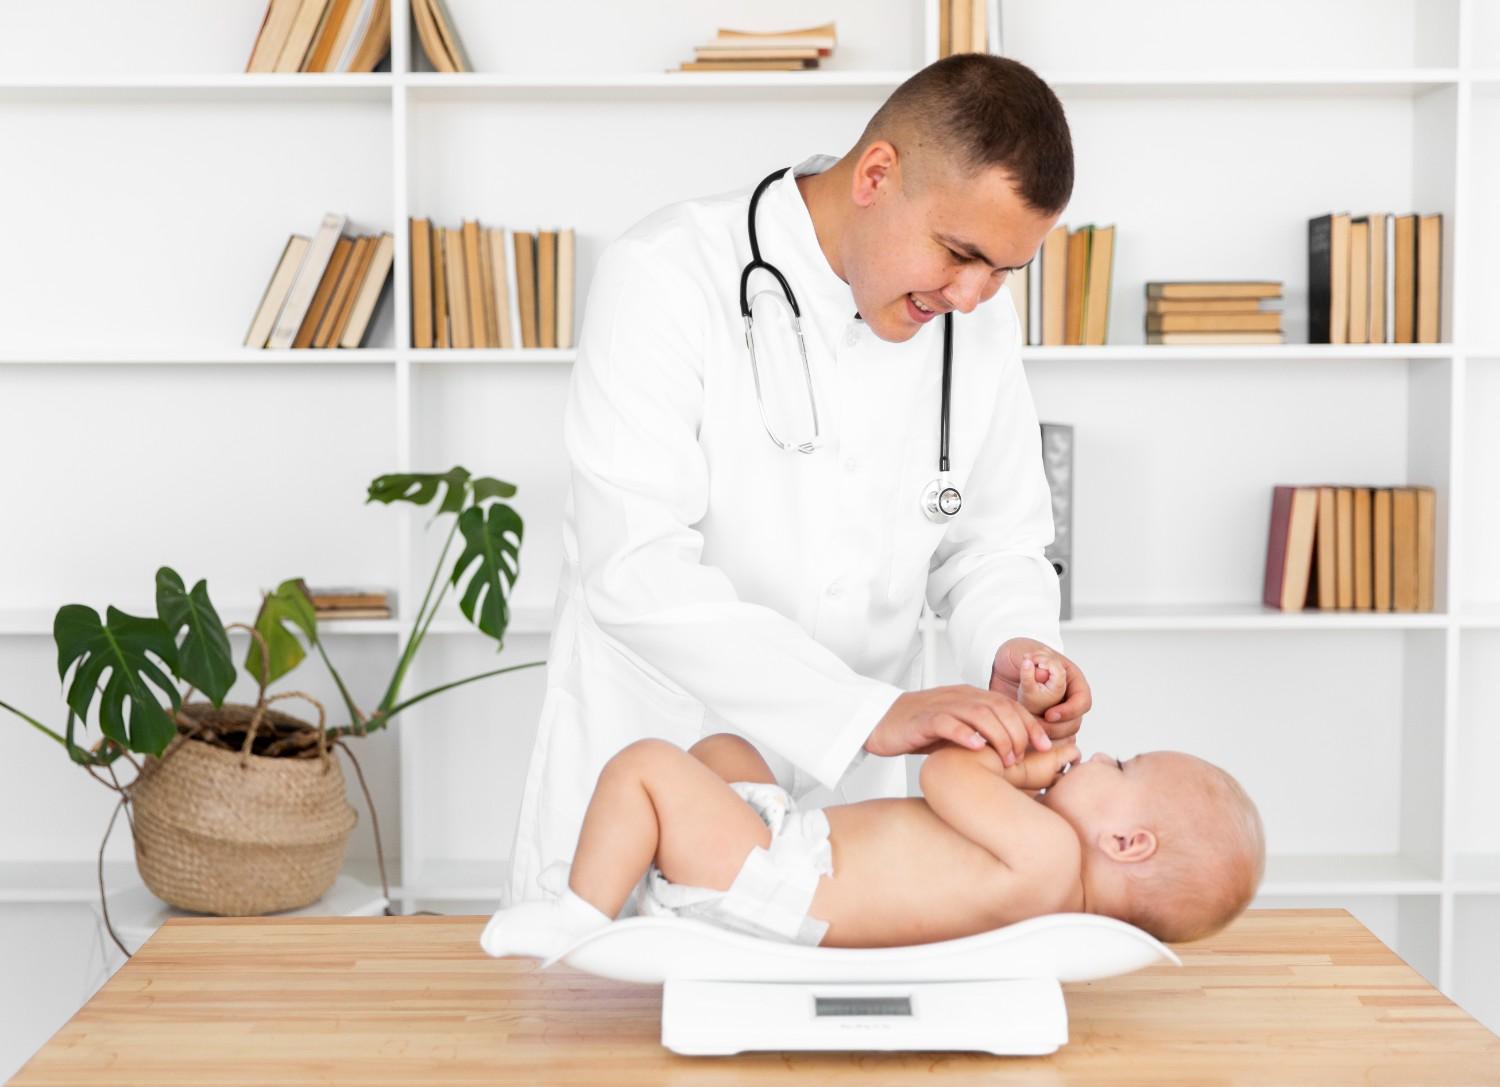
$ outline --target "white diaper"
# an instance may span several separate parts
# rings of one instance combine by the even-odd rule
[[[734,782],[729,785],[754,808],[771,830],[770,848],[753,847],[728,891],[671,883],[653,862],[637,889],[636,904],[642,916],[686,916],[762,938],[818,946],[830,925],[808,914],[821,875],[833,875],[829,822],[821,809],[797,811],[789,793],[779,785],[759,782]]]

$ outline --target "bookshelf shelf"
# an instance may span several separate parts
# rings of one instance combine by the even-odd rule
[[[1269,855],[1267,861],[1260,896],[1332,895],[1341,894],[1377,895],[1439,894],[1443,887],[1437,867],[1397,854],[1350,855]]]
[[[571,364],[576,359],[576,349],[521,349],[509,350],[487,349],[412,349],[402,353],[414,364],[433,365],[518,364]]]
[[[305,97],[315,99],[351,101],[387,101],[396,82],[389,73],[351,74],[299,73],[274,74],[210,73],[202,74],[132,76],[110,75],[95,77],[36,77],[0,80],[0,103],[35,97],[51,101],[88,100],[109,94],[111,101],[148,99],[167,102],[175,98],[188,102],[202,100],[201,95],[280,99]]]
[[[511,75],[500,73],[412,73],[399,78],[418,100],[548,94],[550,99],[590,99],[600,94],[637,93],[655,96],[680,94],[692,97],[722,93],[740,95],[782,91],[801,94],[845,90],[891,90],[913,74],[913,70],[833,71],[810,72],[684,73],[631,73],[557,76]]]
[[[1202,94],[1262,97],[1410,96],[1457,85],[1461,78],[1457,68],[1401,68],[1364,71],[1330,68],[1295,70],[1243,70],[1164,72],[1096,72],[1074,71],[1039,72],[1061,93],[1084,95],[1165,95]]]
[[[1021,356],[1028,361],[1047,362],[1141,362],[1174,361],[1210,363],[1220,361],[1382,360],[1452,358],[1456,352],[1453,344],[1330,345],[1293,343],[1264,345],[1208,345],[1200,346],[1111,344],[1098,346],[1025,347]]]
[[[251,366],[295,364],[308,365],[389,365],[397,360],[397,352],[386,349],[257,350],[216,347],[207,347],[197,350],[171,349],[88,349],[72,351],[41,350],[37,351],[0,350],[0,365],[236,365]]]

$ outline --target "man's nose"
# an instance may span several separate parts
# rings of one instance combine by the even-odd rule
[[[980,265],[962,269],[958,279],[945,290],[944,294],[950,306],[962,313],[969,314],[982,300],[984,286],[988,279],[988,270]]]

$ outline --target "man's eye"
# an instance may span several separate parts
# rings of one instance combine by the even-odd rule
[[[948,250],[951,256],[956,261],[961,263],[966,262],[971,259],[950,249]]]

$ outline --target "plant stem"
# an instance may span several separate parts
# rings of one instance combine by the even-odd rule
[[[20,717],[51,738],[66,748],[69,746],[67,739],[18,709],[0,700],[0,707],[5,709]]]
[[[366,723],[364,731],[368,732],[383,726],[400,712],[427,698],[458,686],[499,674],[543,665],[546,661],[535,661],[522,664],[503,667],[445,684],[408,699],[389,709],[378,710]],[[357,734],[351,726],[327,730],[330,737]]]
[[[320,640],[315,638],[313,642],[334,680],[350,714],[351,720],[358,720],[360,716],[359,710],[346,686],[329,659]]]
[[[426,628],[422,620],[453,538],[458,530],[458,519],[455,515],[454,523],[446,540],[414,622],[412,634],[403,650],[392,678],[377,707],[376,715],[385,712],[386,707],[397,696],[401,684]],[[434,604],[433,615],[438,610]]]

